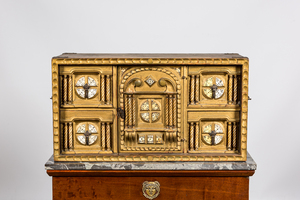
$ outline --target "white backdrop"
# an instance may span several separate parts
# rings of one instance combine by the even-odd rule
[[[149,1],[90,1],[59,1],[55,0],[49,1],[38,0],[16,1],[0,0],[0,83],[1,87],[0,104],[1,129],[0,150],[0,200],[51,200],[51,179],[44,170],[44,164],[52,153],[52,129],[51,84],[51,57],[65,52],[108,53],[221,53],[237,52],[250,58],[250,89],[249,93],[253,100],[249,102],[248,150],[258,164],[258,169],[254,176],[250,178],[250,199],[265,200],[299,199],[300,177],[299,138],[298,117],[300,109],[299,94],[300,83],[298,79],[300,74],[299,48],[300,44],[300,1],[256,0],[246,1],[242,0],[180,1],[153,0]]]

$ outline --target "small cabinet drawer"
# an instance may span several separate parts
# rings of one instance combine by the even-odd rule
[[[186,130],[189,135],[189,153],[237,153],[239,149],[240,129],[239,116],[239,112],[203,112],[188,112],[188,119],[187,130]]]
[[[189,93],[187,103],[189,107],[193,107],[195,108],[212,106],[221,108],[227,106],[232,106],[240,104],[241,85],[240,80],[241,66],[190,66],[188,69],[188,89]]]
[[[60,85],[61,107],[65,108],[76,107],[112,107],[113,81],[112,70],[112,66],[60,66]]]
[[[112,153],[113,140],[114,138],[113,134],[115,131],[113,121],[113,111],[97,110],[85,110],[63,109],[61,112],[60,128],[61,152],[62,155],[70,155],[90,153],[93,154],[101,154]]]

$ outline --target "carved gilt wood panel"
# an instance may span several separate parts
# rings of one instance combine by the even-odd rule
[[[119,74],[120,77],[119,82],[120,87],[119,92],[120,99],[119,101],[119,105],[125,112],[125,119],[119,118],[120,130],[120,152],[136,152],[151,152],[156,153],[160,152],[181,151],[181,110],[181,79],[177,69],[169,67],[154,66],[152,67],[127,67],[125,72],[121,67]]]

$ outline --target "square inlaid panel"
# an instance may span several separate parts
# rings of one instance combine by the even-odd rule
[[[91,67],[87,68],[83,66],[62,66],[60,69],[60,83],[61,87],[60,91],[61,97],[61,107],[69,108],[76,107],[112,107],[112,87],[113,89],[112,80],[112,66]]]
[[[211,106],[218,106],[222,105],[222,107],[227,106],[240,105],[240,94],[241,96],[240,83],[241,67],[235,66],[200,66],[190,66],[188,72],[188,82],[189,94],[188,105],[192,107]]]

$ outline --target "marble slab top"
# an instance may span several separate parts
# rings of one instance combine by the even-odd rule
[[[244,58],[248,58],[235,53],[175,53],[171,54],[165,53],[113,53],[109,54],[105,53],[96,53],[92,54],[80,53],[62,53],[64,54],[54,57],[54,58],[58,59],[62,58],[63,59],[67,58],[68,59],[116,59],[120,58],[137,59],[145,59],[149,58],[156,59],[205,59],[211,59],[215,58],[220,59],[227,59]]]
[[[53,155],[50,158],[45,165],[45,170],[256,170],[257,165],[249,153],[247,153],[247,161],[243,162],[238,161],[226,162],[202,162],[204,161],[198,162],[54,162]]]

